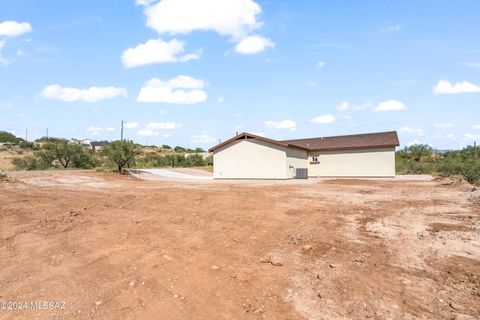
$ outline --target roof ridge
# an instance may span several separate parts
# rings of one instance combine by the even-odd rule
[[[388,131],[383,131],[367,133],[352,134],[344,135],[326,136],[307,138],[302,138],[283,140],[279,140],[277,141],[285,142],[301,140],[313,140],[318,139],[333,138],[342,137],[361,136],[372,135],[379,134],[392,133],[396,133],[396,131],[395,130],[392,130]]]

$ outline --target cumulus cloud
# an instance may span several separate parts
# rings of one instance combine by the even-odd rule
[[[379,103],[373,110],[378,112],[391,111],[401,111],[406,110],[406,108],[405,104],[397,100],[392,100],[394,99]]]
[[[480,140],[480,134],[476,134],[466,133],[464,135],[464,140]]]
[[[124,124],[124,128],[130,129],[137,128],[139,125],[139,123],[135,122],[125,122]]]
[[[171,122],[164,122],[156,123],[152,122],[152,123],[147,124],[147,129],[175,129],[181,127],[182,125],[177,123]]]
[[[295,131],[296,129],[296,124],[294,121],[290,120],[285,120],[281,121],[266,121],[265,124],[267,128],[272,129],[285,129],[291,131]]]
[[[138,5],[148,5],[157,1],[158,0],[135,0],[135,4]]]
[[[44,98],[58,100],[68,102],[82,101],[89,102],[96,102],[101,100],[110,99],[117,97],[127,97],[127,89],[118,87],[91,87],[86,89],[82,89],[67,87],[63,87],[59,85],[55,84],[56,85],[50,85],[44,88],[41,93]]]
[[[155,63],[178,62],[184,62],[200,58],[201,50],[193,53],[184,54],[184,42],[176,39],[169,41],[164,41],[160,39],[151,39],[146,42],[135,47],[125,50],[122,55],[122,63],[125,68],[131,68],[143,65]]]
[[[403,27],[400,25],[391,25],[384,27],[380,29],[380,32],[396,32],[400,31]]]
[[[425,144],[425,141],[417,139],[415,139],[413,140],[408,142],[407,145],[407,146],[411,146],[416,145]]]
[[[358,110],[368,109],[370,106],[371,105],[367,103],[361,104],[354,104],[347,101],[345,101],[336,106],[336,109],[339,111]]]
[[[455,135],[450,133],[451,134],[444,134],[446,135],[438,134],[434,135],[433,138],[436,139],[441,139],[456,140],[456,136]]]
[[[445,129],[454,127],[454,124],[449,122],[444,122],[446,123],[435,123],[433,126],[436,128],[441,129]]]
[[[480,71],[480,62],[466,62],[462,64],[464,65],[471,68],[475,69],[479,69]]]
[[[92,127],[87,128],[87,132],[90,134],[94,136],[98,135],[104,131],[107,132],[111,132],[115,130],[115,128],[113,127],[108,127],[104,128],[100,127],[96,127],[92,126]]]
[[[321,124],[329,124],[335,122],[336,119],[334,115],[330,114],[324,114],[326,115],[319,116],[312,119],[310,121],[314,123]]]
[[[6,65],[10,62],[7,59],[2,56],[2,50],[4,47],[6,43],[6,41],[0,41],[0,65]]]
[[[88,130],[87,131],[90,135],[95,136],[100,134],[103,130],[103,128],[99,127],[90,127],[86,129]]]
[[[140,92],[137,98],[137,102],[152,102],[178,104],[193,104],[202,102],[207,99],[206,91],[200,90],[204,88],[205,84],[204,80],[191,77],[190,76],[180,75],[167,81],[163,81],[156,78],[153,78],[147,82],[145,86],[141,88]]]
[[[409,133],[407,134],[412,134],[420,136],[423,136],[424,134],[424,129],[419,127],[410,127],[407,126],[400,128],[400,132]]]
[[[323,61],[319,61],[317,64],[317,68],[319,69],[323,69],[324,68],[326,63]]]
[[[0,23],[0,36],[13,37],[21,35],[32,31],[32,27],[29,23],[25,22],[20,23],[15,21],[5,21]]]
[[[191,141],[195,143],[209,143],[215,141],[217,139],[209,134],[205,133],[206,134],[200,134],[194,135],[191,137]]]
[[[215,31],[221,35],[228,36],[238,39],[243,38],[251,32],[261,26],[261,22],[257,21],[257,17],[261,12],[261,7],[255,2],[251,0],[205,0],[201,1],[195,0],[166,0],[150,5],[152,1],[146,0],[140,0],[136,3],[149,5],[145,9],[145,14],[147,18],[146,25],[155,30],[160,34],[187,34],[193,31],[199,30],[204,31]]]
[[[473,125],[472,128],[475,129],[480,129],[480,124],[476,124],[478,125]]]
[[[137,135],[142,136],[158,136],[159,134],[158,132],[151,129],[142,129],[137,132]]]
[[[245,54],[252,54],[260,52],[269,47],[273,47],[274,43],[269,39],[256,35],[251,35],[255,30],[259,28],[262,24],[258,17],[262,11],[261,6],[253,0],[164,0],[157,2],[153,0],[136,0],[136,4],[145,6],[144,13],[146,17],[146,25],[156,31],[161,35],[166,34],[174,35],[179,34],[188,34],[194,31],[213,31],[223,36],[229,36],[233,42],[237,43],[235,49],[238,53]]]
[[[440,80],[433,89],[433,94],[437,95],[448,94],[474,93],[480,93],[480,86],[466,81],[464,81],[452,84],[451,82],[444,80]]]
[[[255,54],[263,51],[267,48],[275,45],[271,40],[261,36],[255,35],[251,35],[241,40],[235,47],[235,52],[243,54]]]

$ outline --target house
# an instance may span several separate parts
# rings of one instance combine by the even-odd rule
[[[213,153],[214,179],[284,179],[299,178],[307,171],[308,177],[391,177],[395,176],[395,147],[400,146],[396,131],[372,133],[278,141],[248,133],[242,133],[207,150]]]

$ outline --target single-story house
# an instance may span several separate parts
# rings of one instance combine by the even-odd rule
[[[391,177],[395,176],[395,147],[400,146],[396,131],[384,132],[289,140],[279,141],[244,132],[207,150],[213,153],[214,179],[286,179],[310,177]]]

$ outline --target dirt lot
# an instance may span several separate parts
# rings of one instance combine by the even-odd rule
[[[478,319],[480,315],[480,216],[478,207],[466,199],[472,187],[446,181],[336,180],[297,182],[243,182],[140,180],[133,177],[91,172],[57,172],[17,174],[16,181],[0,184],[0,301],[21,301],[29,304],[25,310],[0,310],[0,319],[362,319]],[[30,302],[65,302],[64,309],[32,310]]]

